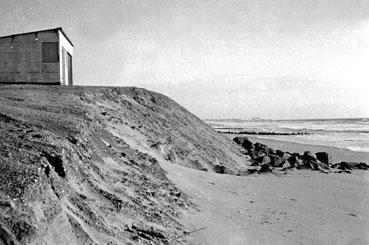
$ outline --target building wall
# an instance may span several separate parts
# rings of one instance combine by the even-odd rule
[[[68,76],[69,69],[67,60],[67,56],[65,53],[63,56],[63,49],[73,57],[73,47],[60,30],[58,31],[59,39],[59,43],[60,43],[59,47],[60,67],[60,80],[63,85],[73,85],[72,81],[69,81]]]
[[[0,38],[0,83],[35,83],[56,84],[60,84],[60,62],[54,63],[42,63],[42,42],[59,42],[59,35],[57,30],[51,30],[37,33],[37,37],[35,33],[18,35],[11,37]]]

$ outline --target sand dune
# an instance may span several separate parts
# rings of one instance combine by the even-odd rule
[[[216,164],[223,163],[229,173],[246,166],[238,149],[226,138],[218,134],[196,117],[167,97],[138,88],[69,87],[53,86],[1,86],[0,91],[0,244],[127,244],[131,243],[152,244],[166,244],[174,238],[182,235],[185,228],[178,218],[178,213],[194,207],[187,196],[170,181],[159,162],[168,162],[192,168],[213,171]],[[186,244],[185,238],[180,238],[170,243]]]

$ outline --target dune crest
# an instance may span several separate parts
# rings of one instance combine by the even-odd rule
[[[69,87],[39,86],[2,86],[0,92],[0,242],[8,244],[123,244],[139,242],[145,244],[165,244],[170,242],[185,243],[185,238],[181,237],[185,229],[178,215],[185,210],[190,210],[194,207],[187,195],[180,190],[167,177],[159,162],[163,162],[213,172],[217,165],[222,165],[227,173],[232,173],[244,168],[246,164],[236,146],[169,98],[159,94],[136,88]]]

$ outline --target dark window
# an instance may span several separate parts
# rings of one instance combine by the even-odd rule
[[[59,51],[58,47],[59,47],[58,43],[50,42],[45,42],[43,43],[42,44],[42,62],[45,63],[55,63],[59,62]]]

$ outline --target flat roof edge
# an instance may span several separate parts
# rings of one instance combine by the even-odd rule
[[[68,41],[72,46],[73,48],[74,46],[74,45],[70,39],[67,35],[63,30],[62,27],[59,27],[55,29],[59,30]]]
[[[74,48],[74,45],[66,34],[63,30],[62,27],[58,27],[56,28],[47,29],[36,31],[28,32],[12,34],[13,35],[0,36],[0,38],[6,38],[16,36],[31,34],[42,32],[53,31],[60,31],[63,35]]]

